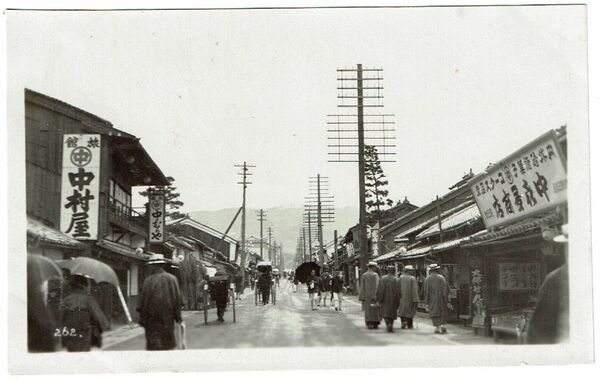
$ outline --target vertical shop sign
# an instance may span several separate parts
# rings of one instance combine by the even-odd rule
[[[63,156],[61,190],[61,212],[60,219],[61,231],[77,240],[97,240],[98,232],[99,187],[100,175],[101,136],[97,134],[64,134],[63,139]]]
[[[554,131],[550,131],[495,165],[485,173],[474,178],[469,184],[487,228],[504,225],[556,207],[567,202],[567,178],[566,163],[555,136]]]
[[[164,194],[160,193],[152,192],[149,195],[149,243],[162,243],[164,235],[165,207],[165,201]]]

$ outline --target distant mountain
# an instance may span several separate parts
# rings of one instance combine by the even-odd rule
[[[302,223],[303,208],[278,208],[264,209],[266,213],[266,221],[263,225],[263,237],[267,240],[269,226],[273,227],[273,240],[283,244],[284,258],[286,262],[291,262],[296,252],[296,245]],[[343,235],[352,226],[358,222],[358,208],[347,207],[335,209],[335,222],[323,224],[324,243],[332,241],[334,237],[334,230],[338,229],[338,235]],[[238,209],[230,208],[214,211],[197,211],[188,213],[190,217],[219,231],[225,232]],[[260,224],[257,215],[258,210],[247,208],[246,213],[246,236],[260,237]],[[228,235],[236,239],[240,239],[241,231],[241,213]]]

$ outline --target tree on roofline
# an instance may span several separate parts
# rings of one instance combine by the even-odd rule
[[[185,217],[186,215],[180,212],[179,209],[184,203],[179,199],[180,193],[175,191],[178,189],[172,184],[176,181],[174,178],[169,176],[167,179],[169,181],[169,185],[165,186],[159,186],[149,187],[145,190],[138,193],[147,198],[148,198],[150,192],[155,191],[162,191],[165,195],[165,215],[166,219],[172,220],[176,220]],[[146,206],[148,205],[146,202]]]
[[[386,188],[388,182],[382,169],[376,147],[371,145],[365,145],[365,191],[367,214],[367,223],[375,223],[383,211],[387,208],[393,206],[393,201],[388,198],[389,193]]]

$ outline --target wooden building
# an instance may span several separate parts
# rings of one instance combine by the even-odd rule
[[[132,209],[132,189],[137,186],[169,185],[167,179],[135,136],[117,129],[108,121],[57,99],[25,89],[25,116],[27,213],[28,217],[60,231],[61,221],[61,185],[63,157],[63,135],[68,134],[97,134],[101,136],[100,146],[99,205],[97,222],[98,235],[96,240],[79,240],[84,246],[82,250],[63,249],[53,255],[52,259],[64,259],[79,255],[87,255],[109,264],[116,272],[131,315],[135,318],[139,290],[145,276],[144,262],[149,258],[137,248],[145,248],[148,235],[148,219]],[[100,304],[111,319],[117,322],[125,321],[124,313],[114,289],[106,288],[98,295]]]

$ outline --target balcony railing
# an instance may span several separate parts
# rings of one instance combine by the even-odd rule
[[[138,231],[142,230],[147,231],[147,219],[145,215],[143,215],[136,211],[130,206],[118,200],[113,197],[109,197],[108,206],[108,211],[111,221],[122,227],[129,229],[133,228]]]

